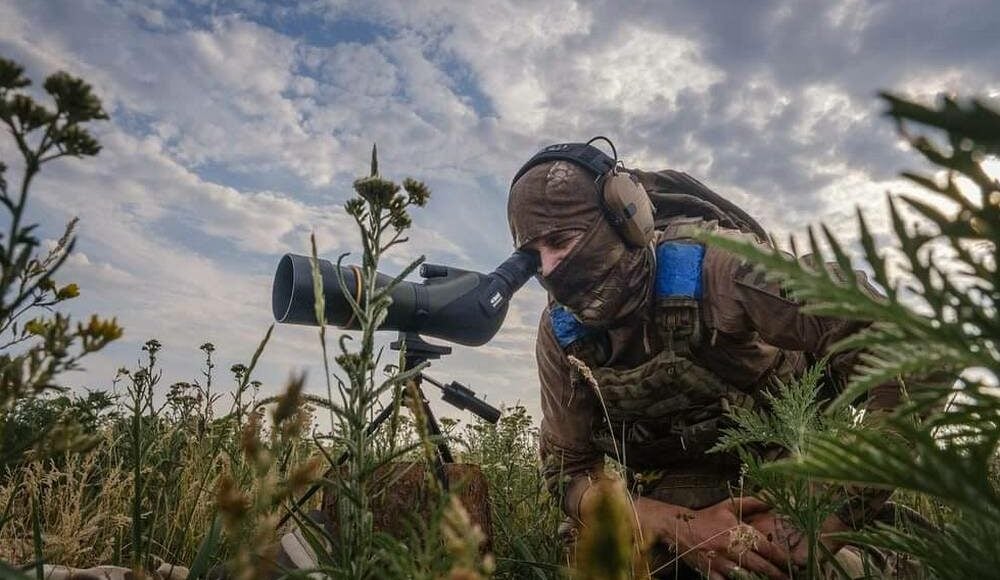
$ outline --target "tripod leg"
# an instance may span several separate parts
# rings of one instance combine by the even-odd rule
[[[438,478],[444,491],[450,491],[445,464],[450,464],[454,463],[454,459],[448,446],[435,416],[432,411],[426,398],[422,398],[422,402],[425,415],[427,419],[429,433],[437,438],[437,452],[435,455],[435,467]]]
[[[427,400],[423,398],[423,404],[425,415],[427,418],[429,432],[433,435],[438,437],[437,449],[439,456],[444,463],[454,463],[454,459],[434,414],[431,409]]]
[[[412,388],[411,399],[408,404],[415,415],[418,409],[412,405],[420,405],[419,412],[425,420],[428,434],[438,439],[433,459],[436,476],[444,491],[448,491],[449,489],[445,463],[453,463],[452,455],[444,443],[440,427],[420,386],[419,378],[409,384]]]

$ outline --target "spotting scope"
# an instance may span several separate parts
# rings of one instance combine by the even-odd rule
[[[488,342],[500,328],[506,314],[511,296],[538,270],[539,260],[536,252],[516,251],[489,275],[442,265],[423,264],[420,268],[421,283],[402,281],[390,291],[392,303],[380,330],[396,330],[434,337],[468,346],[479,346]],[[312,278],[311,257],[286,253],[279,262],[272,288],[272,311],[277,322],[316,326],[314,285]],[[345,294],[345,289],[360,305],[364,292],[359,266],[339,266],[345,285],[342,289],[337,273],[338,266],[321,258],[319,264],[325,302],[326,322],[348,330],[360,328]],[[379,273],[376,278],[376,288],[383,288],[393,281],[392,277]]]

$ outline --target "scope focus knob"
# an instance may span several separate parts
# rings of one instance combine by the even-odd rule
[[[419,275],[423,278],[427,279],[434,278],[447,277],[450,269],[446,266],[425,263],[420,266]]]

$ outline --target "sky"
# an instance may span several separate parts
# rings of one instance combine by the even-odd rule
[[[23,64],[35,82],[60,69],[90,81],[111,119],[91,128],[104,147],[99,157],[47,165],[33,190],[30,217],[50,244],[74,215],[80,218],[77,249],[56,280],[78,282],[82,295],[65,306],[74,316],[113,315],[126,330],[122,340],[85,360],[84,369],[62,377],[73,389],[109,389],[118,367],[136,365],[143,342],[155,336],[161,343],[162,386],[201,378],[202,343],[215,344],[216,384],[228,385],[230,365],[248,361],[272,321],[270,295],[273,272],[283,253],[306,254],[314,231],[321,256],[358,258],[359,236],[343,209],[354,179],[367,173],[372,144],[377,142],[382,176],[423,180],[433,191],[428,207],[414,211],[409,243],[388,254],[381,270],[393,274],[422,254],[430,262],[489,272],[513,250],[505,215],[509,180],[524,161],[544,145],[608,135],[628,167],[684,170],[743,207],[780,238],[823,220],[848,242],[855,240],[854,209],[861,206],[877,232],[887,232],[885,193],[912,190],[897,174],[927,167],[902,144],[876,93],[885,89],[928,102],[945,92],[1000,101],[1000,4],[990,1],[919,2],[914,0],[576,2],[571,0],[462,2],[408,0],[272,2],[257,0],[0,0],[0,55]],[[533,281],[515,296],[502,331],[483,348],[459,347],[427,372],[438,381],[461,381],[496,405],[524,405],[537,419],[539,402],[533,342],[545,292]],[[326,392],[317,329],[278,324],[257,371],[264,395],[277,393],[292,372],[307,371],[309,391]],[[0,138],[0,157],[18,171],[10,138]],[[466,414],[436,403],[439,414],[463,419]]]

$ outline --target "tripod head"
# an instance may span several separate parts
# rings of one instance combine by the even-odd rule
[[[409,332],[399,331],[396,341],[390,342],[390,350],[401,351],[405,349],[406,367],[411,368],[423,362],[433,360],[437,360],[444,356],[452,353],[452,348],[449,346],[432,344],[427,342],[415,332]]]
[[[484,420],[492,424],[496,424],[502,414],[499,410],[477,397],[475,392],[455,380],[445,385],[420,372],[419,378],[425,380],[442,391],[442,400],[461,410],[467,410]],[[397,340],[390,344],[390,349],[399,351],[404,349],[405,355],[406,367],[411,368],[430,360],[435,360],[452,353],[452,347],[432,344],[425,341],[417,333],[400,331]]]

